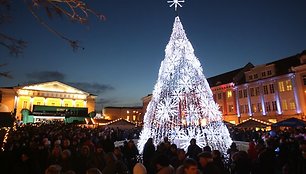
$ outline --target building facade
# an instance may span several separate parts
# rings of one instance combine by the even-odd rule
[[[143,114],[143,107],[105,107],[103,108],[103,112],[102,114],[104,119],[111,120],[124,119],[135,123],[142,122]]]
[[[250,63],[241,68],[212,77],[207,79],[213,93],[213,97],[216,103],[218,103],[220,110],[223,114],[223,119],[228,122],[235,124],[240,123],[250,118],[253,118],[271,123],[275,123],[288,118],[293,117],[305,120],[306,108],[306,51],[303,51],[302,53],[262,65],[254,65]],[[142,98],[144,108],[143,109],[145,112],[147,106],[151,99],[152,95],[147,96]]]
[[[0,94],[1,112],[10,112],[15,114],[17,120],[23,120],[22,110],[27,110],[31,112],[35,111],[35,108],[40,111],[34,118],[46,118],[46,111],[52,115],[58,116],[57,114],[65,115],[69,114],[72,115],[76,115],[81,111],[80,107],[88,113],[95,111],[95,100],[96,96],[92,94],[83,91],[70,86],[61,82],[55,81],[50,81],[52,82],[47,82],[27,85],[23,86],[8,87],[4,87],[0,88]],[[45,108],[40,106],[46,106]],[[46,110],[41,110],[44,108]],[[41,115],[42,117],[38,116]],[[65,113],[62,112],[65,111]],[[69,113],[66,112],[69,111]]]

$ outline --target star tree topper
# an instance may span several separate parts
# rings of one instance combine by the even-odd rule
[[[171,1],[167,1],[167,3],[171,3],[170,6],[170,7],[174,6],[175,10],[176,12],[177,10],[178,5],[180,7],[181,7],[183,6],[179,3],[184,3],[184,0],[173,0]]]

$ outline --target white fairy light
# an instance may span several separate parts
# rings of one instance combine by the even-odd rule
[[[171,1],[167,1],[167,3],[171,3],[169,7],[170,7],[174,6],[175,10],[176,12],[177,10],[178,5],[180,7],[181,7],[183,6],[179,3],[184,3],[184,0],[173,0]]]
[[[187,148],[191,139],[195,138],[200,148],[208,145],[214,149],[218,149],[224,154],[232,142],[228,131],[222,120],[222,114],[219,110],[219,107],[213,99],[213,95],[206,78],[203,73],[201,63],[195,55],[192,45],[188,39],[178,16],[174,21],[173,30],[169,42],[166,47],[165,52],[165,57],[161,64],[159,71],[158,78],[154,88],[152,98],[147,108],[144,118],[144,123],[142,132],[138,144],[139,151],[142,152],[145,143],[151,136],[155,145],[157,145],[162,142],[164,137],[168,137],[171,142],[176,144],[180,148]],[[175,5],[181,1],[172,1]]]

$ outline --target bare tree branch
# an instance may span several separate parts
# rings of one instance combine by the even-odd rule
[[[27,43],[25,41],[16,39],[7,35],[6,35],[2,33],[0,33],[0,45],[1,45],[7,48],[8,49],[10,54],[16,56],[20,55],[21,53],[22,55],[23,50],[27,45]]]

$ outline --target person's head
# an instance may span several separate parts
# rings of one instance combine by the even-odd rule
[[[70,140],[68,139],[64,139],[63,143],[63,147],[66,148],[68,148],[70,145]]]
[[[88,156],[90,152],[90,148],[86,145],[83,145],[81,151],[81,155],[84,156]]]
[[[91,168],[87,170],[86,173],[87,174],[102,174],[102,172],[97,168]]]
[[[61,174],[61,170],[62,170],[61,166],[57,165],[51,165],[45,170],[45,174]]]
[[[186,157],[186,153],[184,149],[178,149],[177,152],[177,156],[180,161],[184,160]]]
[[[184,160],[183,164],[184,174],[197,174],[198,172],[198,168],[197,163],[194,159],[188,158]]]
[[[147,141],[148,144],[152,144],[153,142],[153,138],[149,138]]]
[[[170,149],[172,153],[177,153],[177,145],[175,144],[171,144]]]
[[[60,157],[62,153],[62,150],[60,146],[59,145],[55,145],[53,149],[52,150],[52,156],[56,157]]]
[[[230,147],[232,149],[237,149],[236,143],[234,142],[233,141]]]
[[[221,152],[218,150],[214,150],[210,153],[212,154],[212,158],[215,159],[221,159],[222,155],[221,157]]]
[[[202,167],[204,167],[210,162],[213,160],[212,155],[211,153],[207,152],[203,152],[198,155],[199,162]]]
[[[128,145],[129,148],[133,148],[135,145],[133,140],[129,140]]]
[[[156,169],[158,170],[164,167],[165,167],[169,166],[170,162],[168,157],[164,154],[161,154],[157,156],[154,162],[155,162]]]
[[[118,158],[119,156],[120,158],[122,154],[121,151],[120,147],[115,147],[113,151],[114,155]]]
[[[69,159],[71,155],[71,151],[67,149],[65,149],[62,153],[62,159]]]
[[[196,139],[194,138],[193,137],[190,141],[191,146],[192,145],[195,145],[196,143]]]
[[[112,152],[107,152],[109,153],[106,153],[104,157],[106,164],[114,164],[115,163],[117,159]]]
[[[147,171],[144,165],[140,163],[136,163],[134,167],[133,168],[133,174],[147,174]]]
[[[211,152],[211,150],[210,146],[206,145],[207,146],[203,147],[203,151],[210,152]]]

